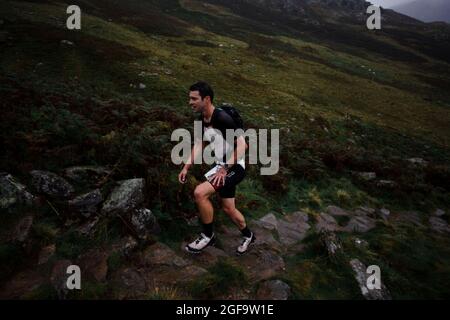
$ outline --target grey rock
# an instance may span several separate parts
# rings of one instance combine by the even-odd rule
[[[278,253],[282,253],[285,248],[279,241],[275,239],[274,235],[274,231],[261,227],[258,225],[250,223],[250,228],[256,237],[256,241],[251,245],[254,247],[262,247],[268,250]],[[242,239],[240,233],[236,230],[234,238],[232,235],[229,239],[220,239],[225,240],[227,248],[227,252],[235,252],[236,248],[240,243],[241,239]]]
[[[276,216],[272,213],[270,213],[259,219],[256,223],[258,225],[269,230],[277,230],[278,226],[278,222]]]
[[[247,252],[246,254],[239,258],[241,266],[246,270],[248,274],[251,281],[259,281],[269,279],[275,276],[280,273],[285,271],[285,262],[281,256],[269,250],[265,250],[262,248],[253,248],[253,250]]]
[[[362,206],[355,210],[355,214],[358,215],[370,215],[374,216],[376,211],[374,208],[373,208]]]
[[[0,175],[0,209],[4,210],[9,209],[16,205],[31,205],[35,198],[34,196],[27,191],[25,186],[19,183],[12,175],[2,172]]]
[[[377,210],[377,214],[384,220],[387,221],[390,215],[390,210],[389,210],[385,208],[380,208],[382,209]]]
[[[367,279],[373,274],[367,273],[367,268],[362,262],[357,259],[353,259],[349,262],[355,274],[355,278],[359,285],[361,290],[361,292],[365,299],[370,300],[391,300],[391,296],[388,290],[381,281],[380,289],[369,289],[367,286]]]
[[[437,232],[440,233],[450,233],[450,228],[448,224],[444,219],[437,217],[430,217],[429,220],[430,226],[432,230]]]
[[[105,281],[108,271],[108,253],[102,250],[98,249],[92,249],[82,255],[81,255],[78,262],[81,270],[82,270],[83,278],[90,279],[100,282]]]
[[[142,260],[145,265],[150,266],[168,266],[172,267],[179,268],[185,267],[191,264],[189,261],[179,256],[171,249],[166,245],[158,242],[150,246],[143,252],[142,256]]]
[[[144,179],[140,178],[138,179],[133,179],[121,181],[119,182],[119,186],[115,187],[103,205],[102,213],[108,215],[123,214],[128,212],[133,209],[141,207],[144,202],[144,189],[145,183]]]
[[[96,213],[99,205],[103,200],[102,194],[99,189],[90,192],[79,196],[69,201],[69,206],[75,211],[79,212],[83,216],[87,218]]]
[[[307,223],[308,219],[308,214],[301,212],[296,212],[292,214],[285,216],[284,219],[278,221],[278,230],[280,242],[285,245],[292,245],[299,241],[303,240],[311,226]]]
[[[352,217],[348,223],[343,229],[344,231],[351,232],[357,232],[364,233],[369,231],[376,227],[376,221],[372,218],[368,216],[364,215],[357,215]]]
[[[73,194],[74,190],[73,186],[69,183],[63,178],[53,173],[45,171],[36,170],[29,172],[32,176],[32,184],[35,189],[40,193],[56,198],[68,198]]]
[[[383,188],[393,188],[397,185],[396,182],[395,182],[391,180],[380,180],[376,182],[376,184],[377,186]]]
[[[197,280],[206,275],[209,272],[203,268],[193,265],[189,265],[183,268],[168,268],[162,267],[154,269],[155,273],[150,275],[152,278],[152,282],[157,286],[173,286],[177,285],[184,286]]]
[[[262,282],[259,287],[256,295],[256,299],[261,300],[287,300],[289,296],[291,291],[289,285],[284,282],[280,280],[271,280]]]
[[[115,272],[113,277],[112,282],[114,289],[114,297],[117,299],[134,299],[138,298],[144,294],[147,290],[147,282],[144,275],[145,271],[144,270],[132,267],[125,267]]]
[[[75,182],[88,182],[92,184],[98,182],[99,179],[111,173],[111,170],[105,167],[101,166],[75,166],[64,169],[64,176],[71,180]]]
[[[425,159],[419,158],[411,158],[406,160],[413,165],[418,166],[426,166],[428,165],[428,161],[423,160]]]
[[[189,259],[204,268],[209,268],[213,266],[222,258],[229,257],[224,251],[213,246],[209,246],[203,250],[201,254],[193,254],[189,253],[184,249],[188,242],[183,242],[180,248],[184,253],[187,259]]]
[[[325,213],[320,213],[316,218],[317,223],[316,224],[316,229],[318,232],[323,231],[332,231],[332,232],[341,230],[341,228],[333,217]]]
[[[370,181],[376,179],[376,173],[374,172],[353,172],[354,175],[361,179],[366,181]]]
[[[349,212],[339,207],[331,205],[332,206],[328,206],[325,211],[326,211],[326,213],[332,216],[348,216],[350,215]]]
[[[436,209],[436,211],[432,214],[435,216],[440,217],[444,215],[445,215],[445,211],[441,209]]]
[[[131,218],[131,222],[136,231],[136,233],[140,239],[147,239],[149,234],[154,234],[159,233],[160,229],[159,225],[156,218],[149,209],[142,208],[140,209],[136,209],[134,210]]]
[[[155,243],[144,250],[141,256],[141,264],[148,270],[146,278],[148,283],[151,283],[155,286],[165,286],[182,285],[189,282],[195,281],[195,279],[207,273],[207,272],[204,268],[196,266],[190,261],[179,256],[171,249],[167,246],[161,243]]]
[[[74,43],[68,40],[61,40],[60,44],[61,43],[63,45],[70,46],[74,46]]]

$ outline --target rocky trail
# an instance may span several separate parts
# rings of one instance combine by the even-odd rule
[[[372,299],[392,299],[388,289],[383,283],[380,289],[368,290],[366,285],[369,275],[366,271],[367,262],[347,254],[340,240],[341,235],[349,235],[356,246],[362,247],[371,245],[360,237],[376,228],[392,225],[404,224],[427,229],[431,232],[448,236],[450,228],[444,217],[446,211],[438,210],[431,214],[416,212],[392,212],[386,208],[379,209],[364,207],[348,210],[335,206],[330,206],[317,215],[300,211],[284,215],[273,212],[248,223],[258,239],[244,256],[236,256],[235,251],[241,240],[240,232],[230,224],[217,226],[217,243],[198,254],[189,254],[184,248],[188,239],[174,248],[157,240],[157,236],[161,231],[156,217],[145,206],[145,180],[136,178],[117,182],[109,193],[104,198],[99,187],[88,192],[76,192],[70,181],[79,181],[85,179],[98,181],[99,177],[110,174],[107,168],[77,167],[64,170],[64,177],[46,171],[34,171],[30,173],[32,190],[36,190],[36,195],[32,194],[29,188],[8,173],[1,173],[0,180],[2,215],[12,217],[21,208],[27,212],[14,222],[16,226],[2,236],[3,242],[18,244],[29,254],[30,259],[4,283],[0,290],[0,298],[26,298],[40,288],[51,287],[60,299],[72,298],[66,286],[67,266],[80,265],[83,283],[106,286],[103,296],[121,299],[179,298],[181,292],[211,278],[211,273],[220,264],[237,271],[245,281],[246,285],[228,288],[225,293],[217,292],[213,298],[224,299],[287,299],[291,297],[291,286],[285,281],[288,260],[304,251],[307,237],[316,239],[314,245],[321,247],[331,262],[353,269],[354,283],[360,287],[361,298]],[[61,259],[57,254],[58,248],[56,243],[47,243],[40,247],[33,243],[33,227],[37,222],[33,210],[43,203],[49,204],[57,215],[70,215],[61,228],[68,225],[79,234],[89,238],[101,224],[102,219],[117,219],[126,225],[129,233],[113,243],[93,246],[80,253],[75,259]],[[65,203],[67,212],[60,212],[51,203],[56,200]],[[114,266],[113,259],[121,259],[120,266]]]

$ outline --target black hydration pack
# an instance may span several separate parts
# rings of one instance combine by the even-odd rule
[[[229,104],[221,104],[220,107],[217,108],[224,111],[229,115],[230,115],[233,120],[238,128],[244,130],[244,126],[242,118],[238,110],[233,106]]]

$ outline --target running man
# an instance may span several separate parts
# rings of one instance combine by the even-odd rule
[[[202,130],[205,141],[195,141],[191,154],[178,177],[180,183],[185,183],[187,173],[197,156],[203,156],[203,150],[209,141],[213,149],[216,162],[206,179],[206,181],[195,187],[194,196],[199,212],[200,219],[203,227],[203,231],[198,238],[186,246],[187,251],[193,253],[199,253],[207,247],[214,244],[216,236],[213,230],[213,220],[214,216],[213,207],[210,198],[215,192],[219,194],[223,211],[228,215],[241,232],[243,237],[242,243],[237,247],[236,254],[244,254],[255,240],[254,234],[250,231],[242,214],[235,206],[235,198],[236,186],[245,178],[245,153],[248,146],[243,136],[239,136],[235,141],[236,147],[226,142],[226,129],[239,129],[232,117],[225,111],[213,105],[214,93],[211,87],[206,82],[197,82],[190,87],[189,98],[189,104],[193,111],[201,113],[199,118],[202,122]],[[231,153],[231,157],[227,160],[226,155]],[[223,150],[217,146],[224,146]]]

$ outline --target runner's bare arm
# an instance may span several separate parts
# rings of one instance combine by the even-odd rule
[[[228,165],[232,165],[236,163],[238,159],[242,159],[240,158],[245,155],[246,150],[248,149],[248,145],[245,140],[243,136],[239,136],[238,138],[237,136],[236,146],[237,144],[235,151],[234,149],[230,157],[227,162]]]
[[[205,146],[205,142],[201,141],[202,142],[195,143],[192,149],[188,159],[186,163],[183,167],[183,168],[179,174],[178,177],[179,182],[183,184],[186,183],[186,178],[188,171],[190,167],[194,162],[195,158],[202,154],[202,151]]]

